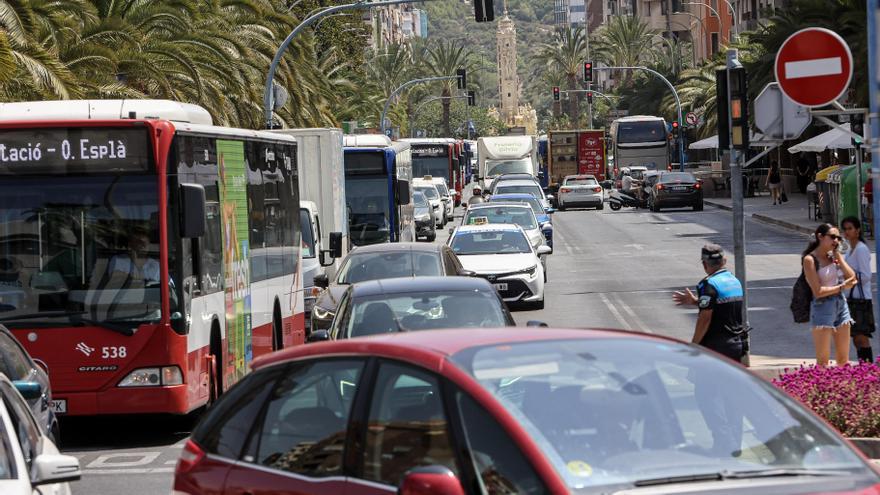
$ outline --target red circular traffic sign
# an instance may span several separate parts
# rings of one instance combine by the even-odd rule
[[[853,61],[851,51],[844,39],[833,31],[822,28],[805,28],[791,35],[782,45],[777,53],[775,64],[775,76],[783,93],[796,103],[809,107],[819,107],[827,105],[840,98],[847,89],[852,77]]]

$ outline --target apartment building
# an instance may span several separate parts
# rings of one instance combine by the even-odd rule
[[[389,44],[398,44],[415,37],[427,37],[427,30],[428,18],[427,11],[415,8],[411,5],[402,4],[375,8],[364,11],[364,22],[371,26],[371,34],[369,43],[374,51],[379,51]]]

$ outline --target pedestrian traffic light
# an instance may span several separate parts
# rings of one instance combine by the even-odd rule
[[[858,148],[862,146],[864,142],[864,114],[854,114],[851,119],[851,132],[858,135],[863,137],[861,139],[854,136],[851,137],[853,147]]]
[[[591,92],[587,92],[587,100],[589,104],[592,104],[593,102],[593,93]]]
[[[728,69],[729,91],[730,96],[729,103],[729,117],[731,122],[730,137],[731,143],[734,147],[743,151],[747,151],[749,147],[749,135],[748,98],[747,92],[748,88],[746,70],[742,67]]]
[[[593,65],[591,61],[584,62],[583,77],[585,82],[592,82],[593,78]]]
[[[470,107],[476,106],[475,93],[476,92],[472,90],[468,90],[470,91],[467,91],[467,96],[468,106],[472,106]]]
[[[476,22],[490,22],[494,20],[494,9],[493,0],[473,0],[475,18]]]
[[[552,88],[553,96],[553,101],[560,101],[561,97],[560,93],[560,89],[557,85]]]
[[[462,68],[456,70],[458,89],[467,89],[467,76],[466,69]]]

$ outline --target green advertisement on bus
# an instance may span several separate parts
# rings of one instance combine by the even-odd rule
[[[217,140],[217,149],[220,180],[220,201],[222,209],[223,261],[224,265],[227,354],[234,382],[246,375],[248,365],[253,358],[252,338],[250,282],[248,212],[247,193],[247,176],[244,143],[239,141]]]

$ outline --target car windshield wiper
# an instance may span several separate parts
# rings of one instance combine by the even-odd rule
[[[750,479],[772,477],[795,476],[840,476],[852,474],[846,471],[797,468],[780,468],[771,469],[744,471],[725,471],[687,475],[652,478],[634,481],[633,486],[640,487],[703,481],[719,481],[731,479]]]

